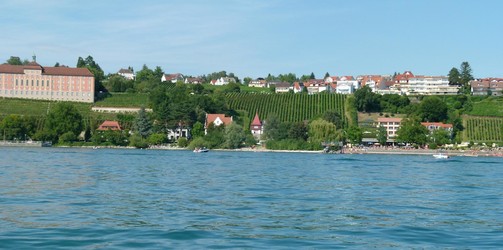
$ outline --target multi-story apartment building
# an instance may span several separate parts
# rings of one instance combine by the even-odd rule
[[[395,81],[398,85],[401,92],[407,95],[457,95],[460,86],[453,85],[449,85],[448,77],[444,76],[422,76],[414,75],[411,71],[407,71],[402,74],[395,76]]]
[[[383,126],[386,130],[388,139],[392,139],[396,137],[397,133],[396,133],[398,130],[401,124],[402,118],[378,118],[378,122],[377,127]]]
[[[0,97],[47,100],[80,102],[93,103],[94,99],[95,84],[93,74],[86,68],[54,67],[44,67],[35,62],[32,62],[26,65],[10,65],[4,64],[0,65]]]

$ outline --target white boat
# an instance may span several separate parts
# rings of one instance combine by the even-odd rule
[[[210,152],[208,151],[210,150],[205,147],[201,148],[195,148],[193,152],[196,153],[203,153]]]
[[[433,157],[437,159],[448,159],[449,157],[449,155],[441,153],[436,153],[438,154],[433,154]]]

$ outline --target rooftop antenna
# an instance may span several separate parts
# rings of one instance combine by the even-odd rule
[[[36,56],[34,52],[32,57],[34,62],[36,62]]]

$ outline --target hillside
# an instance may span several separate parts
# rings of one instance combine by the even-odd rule
[[[503,97],[490,97],[477,101],[473,101],[472,105],[473,107],[471,111],[467,112],[468,115],[477,116],[503,117]]]
[[[346,120],[344,116],[344,106],[345,95],[335,94],[319,94],[315,95],[299,94],[270,94],[248,93],[232,93],[226,95],[228,107],[238,111],[242,110],[246,111],[250,120],[251,120],[257,111],[262,121],[275,114],[281,121],[296,122],[309,120],[322,115],[325,111],[334,110],[338,112]]]

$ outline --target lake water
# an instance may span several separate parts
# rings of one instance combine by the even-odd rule
[[[188,151],[135,150],[127,149],[17,148],[0,148],[0,248],[17,249],[74,249],[175,248],[179,249],[218,248],[243,248],[284,249],[313,248],[317,249],[352,248],[368,249],[373,248],[503,248],[503,158],[479,157],[456,157],[446,160],[436,160],[429,156],[361,155],[334,155],[291,153],[213,152],[197,154]]]

